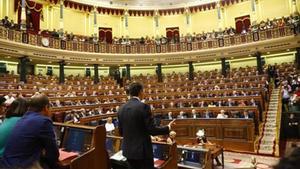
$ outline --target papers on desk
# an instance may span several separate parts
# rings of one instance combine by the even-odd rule
[[[157,168],[163,165],[165,161],[164,160],[160,160],[160,159],[155,158],[153,159],[154,161],[154,167]]]
[[[126,161],[127,160],[126,157],[125,158],[122,154],[122,150],[116,153],[112,156],[111,155],[110,159],[118,161]]]
[[[70,158],[74,158],[80,155],[78,154],[80,153],[74,152],[68,152],[64,151],[61,149],[59,149],[59,161],[63,161]]]

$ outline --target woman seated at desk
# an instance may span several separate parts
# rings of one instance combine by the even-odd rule
[[[197,140],[198,145],[202,146],[209,145],[216,145],[207,140],[207,138],[206,138],[204,129],[202,130],[198,130],[197,134],[196,132]],[[221,166],[222,165],[219,159],[218,158],[217,156],[215,159],[217,163],[217,166]]]
[[[175,131],[171,131],[169,134],[169,138],[168,136],[167,141],[168,144],[172,144],[173,143],[177,141],[175,141],[176,133]]]

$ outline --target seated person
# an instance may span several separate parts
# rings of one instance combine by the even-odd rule
[[[253,118],[253,114],[252,113],[248,113],[248,111],[243,111],[243,114],[240,115],[240,118],[249,119],[249,118]]]
[[[176,117],[179,119],[183,119],[187,118],[185,114],[185,112],[181,111],[180,111],[179,115]]]
[[[219,114],[218,113],[217,118],[221,119],[224,118],[228,118],[228,115],[226,115],[224,110],[221,110]]]
[[[12,129],[13,129],[17,122],[23,115],[26,112],[27,108],[27,104],[25,99],[19,98],[15,100],[14,100],[9,107],[6,112],[4,121],[3,122],[0,126],[0,159],[3,155],[4,149],[7,142],[8,137],[11,133]]]
[[[167,119],[172,120],[173,119],[172,112],[168,112],[168,114],[166,118]]]
[[[197,139],[197,143],[202,146],[209,145],[216,145],[207,140],[206,136],[205,135],[205,131],[203,128],[202,130],[198,130],[197,134],[196,132]],[[217,156],[215,159],[217,163],[218,167],[219,165],[220,167],[221,163],[218,158]]]
[[[203,114],[202,118],[213,118],[213,113],[208,111],[207,109]]]
[[[47,96],[43,95],[39,95],[32,98],[28,101],[28,110],[20,120],[19,120],[8,138],[6,146],[4,151],[3,158],[4,168],[42,168],[41,165],[46,167],[55,168],[59,156],[59,152],[57,147],[53,125],[50,118],[49,105],[49,100]]]
[[[169,137],[167,139],[167,143],[170,144],[174,143],[175,142],[176,132],[175,131],[171,131],[169,134]]]
[[[199,113],[197,113],[195,109],[192,109],[192,113],[191,111],[192,115],[192,116],[190,117],[195,119],[200,117]]]
[[[4,97],[0,97],[0,125],[2,122],[2,118],[4,117],[4,113],[6,108],[5,103],[6,99]]]
[[[112,117],[108,117],[107,120],[106,125],[105,123],[106,132],[110,134],[112,134],[115,129],[115,127],[112,121]]]

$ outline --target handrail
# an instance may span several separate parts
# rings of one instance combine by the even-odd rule
[[[279,150],[280,138],[281,121],[282,109],[282,96],[281,91],[282,93],[282,88],[280,84],[279,88],[280,88],[279,94],[278,105],[277,113],[276,124],[277,131],[276,129],[275,145],[275,153],[274,151],[275,156],[279,156],[280,154]]]

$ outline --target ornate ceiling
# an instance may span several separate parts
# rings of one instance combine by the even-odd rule
[[[73,0],[73,1],[86,4],[112,8],[119,8],[138,9],[161,9],[176,8],[183,7],[200,5],[218,1],[219,0]]]

